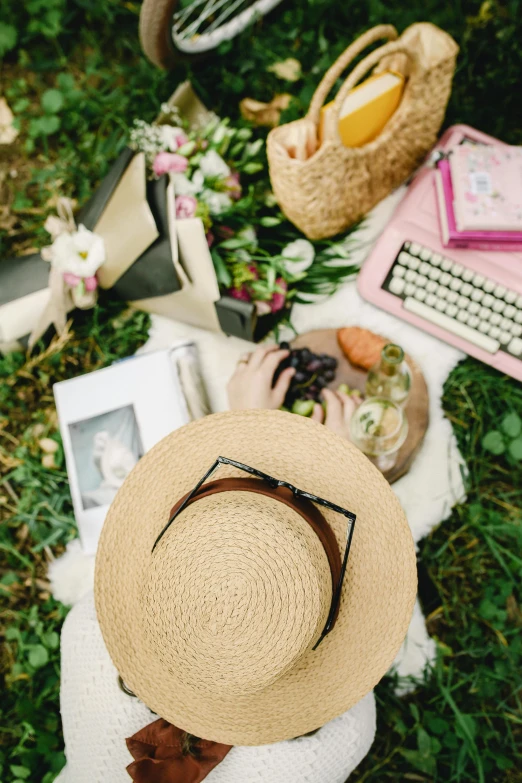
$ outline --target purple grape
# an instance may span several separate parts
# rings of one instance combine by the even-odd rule
[[[320,360],[316,358],[314,358],[306,365],[306,369],[310,372],[315,373],[322,369],[322,364]]]

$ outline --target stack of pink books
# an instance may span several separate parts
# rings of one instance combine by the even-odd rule
[[[438,161],[435,173],[435,182],[442,239],[444,245],[448,247],[496,251],[522,251],[522,147],[496,146],[461,144],[451,150],[448,157]]]

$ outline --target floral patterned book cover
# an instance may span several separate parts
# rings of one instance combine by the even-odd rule
[[[453,149],[450,159],[451,176],[454,193],[454,208],[457,231],[522,231],[522,147],[492,147],[469,145],[461,145]]]

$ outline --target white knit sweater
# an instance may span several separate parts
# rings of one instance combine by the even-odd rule
[[[126,768],[132,759],[124,740],[157,718],[140,701],[123,693],[119,687],[117,673],[106,650],[96,616],[92,591],[72,609],[64,624],[61,641],[62,666],[61,693],[61,707],[67,764],[55,783],[130,783]],[[375,735],[375,703],[373,691],[350,710],[324,726],[314,735],[268,745],[252,747],[235,746],[220,764],[207,775],[208,783],[344,783],[369,750]]]

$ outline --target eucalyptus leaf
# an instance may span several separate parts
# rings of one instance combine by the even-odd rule
[[[252,244],[251,240],[247,238],[236,237],[229,239],[225,240],[219,243],[219,248],[224,249],[231,250],[243,248],[250,246]]]
[[[43,94],[41,100],[42,107],[47,114],[56,114],[61,110],[64,104],[64,96],[62,92],[56,89],[48,89]]]
[[[228,289],[232,283],[232,277],[228,268],[217,250],[212,250],[211,255],[219,285]]]
[[[522,421],[516,412],[511,412],[505,416],[502,420],[501,424],[501,428],[504,433],[511,438],[517,438],[521,434],[522,430]]]
[[[18,33],[15,26],[0,21],[0,59],[9,51],[15,48],[18,38]]]
[[[265,216],[260,218],[259,222],[262,226],[267,227],[273,227],[281,224],[282,218],[271,216]]]
[[[247,174],[253,174],[258,172],[263,169],[263,163],[250,162],[242,166],[242,170]]]
[[[508,451],[511,457],[518,461],[522,461],[522,437],[519,436],[513,440],[508,444]]]
[[[484,449],[490,452],[495,455],[499,455],[505,452],[505,445],[503,435],[498,431],[494,430],[487,433],[482,440],[482,445]]]
[[[54,631],[50,631],[43,637],[43,641],[46,647],[53,650],[59,648],[60,639],[59,634]]]
[[[15,765],[11,765],[10,768],[11,773],[16,777],[23,780],[28,779],[31,773],[31,770],[24,766]]]
[[[36,669],[40,668],[44,666],[48,663],[49,658],[49,654],[47,649],[42,645],[35,645],[29,652],[28,656],[28,660],[31,666]]]

